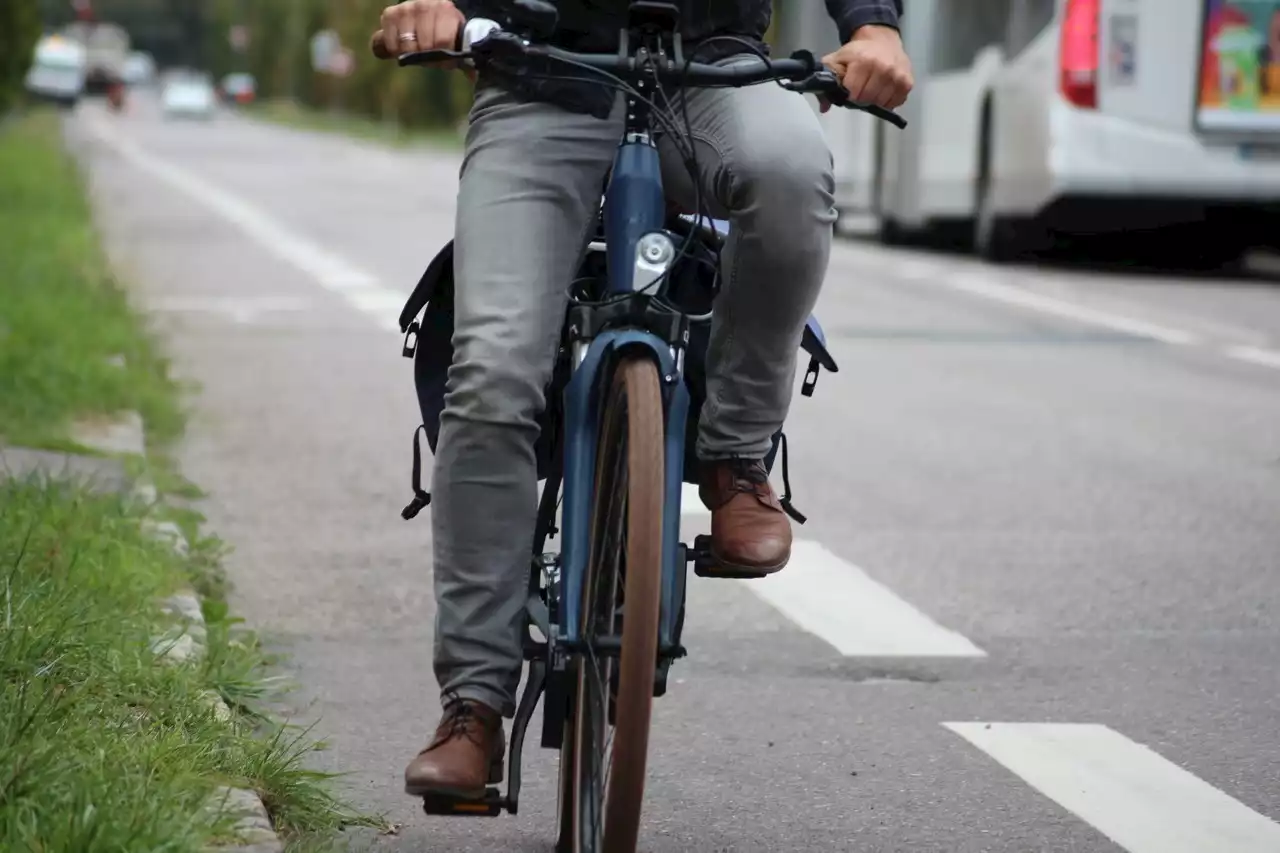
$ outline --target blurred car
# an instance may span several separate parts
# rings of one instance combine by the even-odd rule
[[[37,46],[31,65],[24,82],[26,91],[35,99],[53,101],[68,107],[74,106],[85,92],[87,71],[86,52],[82,45],[55,35],[42,39]]]
[[[242,105],[252,103],[256,95],[256,80],[251,74],[241,72],[227,75],[223,80],[221,86],[221,91],[224,101]]]
[[[175,117],[212,118],[216,105],[216,96],[212,86],[205,78],[181,77],[168,80],[162,90],[161,103],[163,112],[166,117]]]

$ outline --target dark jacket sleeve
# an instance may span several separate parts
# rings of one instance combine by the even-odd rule
[[[903,0],[825,0],[828,12],[838,25],[842,43],[847,43],[856,29],[867,24],[877,24],[897,27],[903,12]]]

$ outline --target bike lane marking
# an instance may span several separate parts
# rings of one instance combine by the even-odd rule
[[[1256,365],[1280,369],[1280,350],[1274,350],[1251,346],[1241,345],[1224,347],[1224,353],[1229,357],[1239,360],[1248,362]]]
[[[952,722],[943,724],[1040,792],[1096,829],[1129,853],[1275,853],[1280,850],[1280,825],[1156,753],[1102,724]]]
[[[256,244],[307,275],[325,289],[340,296],[358,310],[376,319],[380,325],[398,332],[398,315],[408,296],[381,284],[376,276],[335,253],[253,204],[174,164],[157,157],[99,121],[87,120],[85,124],[95,137],[136,169],[194,200],[235,226]]]
[[[815,541],[795,540],[790,561],[784,570],[764,578],[741,581],[748,589],[806,631],[827,642],[846,657],[902,657],[983,658],[987,654],[961,634],[939,624],[856,566],[840,558]]]

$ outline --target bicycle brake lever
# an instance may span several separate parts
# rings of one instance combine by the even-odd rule
[[[834,72],[825,68],[820,68],[809,77],[793,83],[782,83],[788,90],[817,94],[824,98],[833,106],[862,111],[902,129],[907,127],[907,121],[895,112],[872,104],[862,104],[851,100],[847,91],[843,87]]]

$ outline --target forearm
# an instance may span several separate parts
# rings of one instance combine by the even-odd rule
[[[903,12],[903,0],[825,0],[828,12],[838,26],[842,43],[847,43],[858,28],[868,25],[879,25],[897,28]]]

